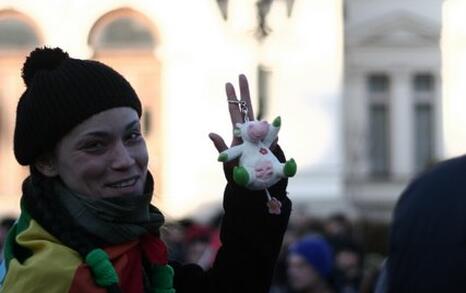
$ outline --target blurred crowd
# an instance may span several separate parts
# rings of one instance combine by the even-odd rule
[[[298,214],[292,215],[284,240],[282,249],[277,266],[271,293],[369,293],[376,292],[377,281],[385,258],[382,254],[365,251],[363,244],[364,239],[354,223],[344,214],[337,213],[323,219],[314,218],[305,214]]]
[[[270,293],[370,293],[374,292],[384,258],[382,254],[365,251],[363,244],[364,238],[358,230],[356,224],[343,214],[333,214],[326,218],[315,218],[305,213],[301,214],[295,213],[291,218],[287,231],[284,237],[283,245],[276,268],[274,280]],[[206,224],[201,224],[191,219],[184,219],[180,221],[167,223],[163,232],[163,236],[169,247],[170,258],[181,263],[196,263],[205,268],[211,266],[220,243],[219,232],[222,217],[220,213]]]
[[[270,293],[370,293],[374,292],[384,257],[379,254],[367,253],[363,247],[362,238],[355,230],[355,224],[343,214],[335,214],[323,219],[314,218],[306,214],[293,213],[283,243]],[[177,221],[168,221],[162,230],[162,236],[169,249],[169,258],[180,263],[196,263],[206,269],[212,265],[217,251],[221,243],[219,233],[223,214],[219,213],[209,221],[201,223],[193,219],[187,218]],[[16,219],[10,217],[4,217],[0,222],[0,245],[2,245],[7,232]]]

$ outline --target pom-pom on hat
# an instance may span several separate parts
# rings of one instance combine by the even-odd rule
[[[27,58],[22,68],[22,77],[27,88],[18,101],[14,138],[14,151],[17,161],[22,165],[32,165],[40,155],[53,150],[57,143],[71,130],[85,120],[98,113],[115,107],[130,107],[137,111],[139,118],[142,113],[141,104],[137,95],[127,80],[117,72],[108,66],[97,61],[70,58],[68,54],[59,48],[36,48]]]
[[[333,253],[331,248],[327,241],[322,237],[318,235],[308,235],[294,243],[289,249],[289,254],[296,254],[302,256],[319,274],[323,279],[327,279],[332,271],[333,261]]]

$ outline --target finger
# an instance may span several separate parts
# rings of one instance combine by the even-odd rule
[[[239,78],[240,92],[241,100],[246,102],[248,109],[248,117],[250,120],[254,120],[254,116],[253,109],[250,96],[248,81],[245,75],[240,73]]]
[[[241,123],[242,121],[239,105],[236,103],[232,103],[229,101],[238,101],[236,95],[235,90],[232,84],[230,83],[226,83],[225,88],[226,92],[227,100],[232,126],[235,127],[236,123]]]
[[[223,139],[221,136],[215,133],[209,133],[209,137],[213,143],[216,149],[217,149],[219,153],[222,152],[228,148]]]

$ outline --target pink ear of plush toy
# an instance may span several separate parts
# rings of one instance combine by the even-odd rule
[[[276,139],[281,125],[281,119],[277,116],[271,125],[265,121],[247,121],[236,125],[234,132],[235,136],[242,138],[243,143],[232,147],[220,153],[218,160],[222,162],[227,162],[235,159],[239,157],[239,165],[233,169],[233,179],[239,185],[252,190],[259,190],[266,189],[278,182],[282,178],[295,176],[297,170],[297,166],[295,160],[291,159],[284,163],[279,162],[273,153],[269,149],[274,140]]]

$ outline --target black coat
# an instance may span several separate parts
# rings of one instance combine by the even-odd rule
[[[466,292],[466,155],[443,162],[415,179],[402,194],[397,204],[391,229],[388,264],[388,292],[392,293],[441,292]]]
[[[257,293],[268,292],[271,282],[274,268],[281,246],[284,234],[286,230],[291,210],[291,202],[286,194],[287,180],[282,180],[269,189],[270,194],[282,202],[281,215],[268,214],[266,191],[252,191],[241,187],[235,184],[232,179],[231,168],[225,168],[225,172],[228,182],[224,194],[223,206],[225,211],[221,229],[220,238],[222,243],[212,268],[205,272],[200,266],[192,264],[182,266],[178,264],[172,264],[175,270],[174,286],[177,293],[192,292],[214,292],[218,293],[229,292],[253,292]],[[280,161],[284,161],[284,154],[278,148],[275,152]]]

